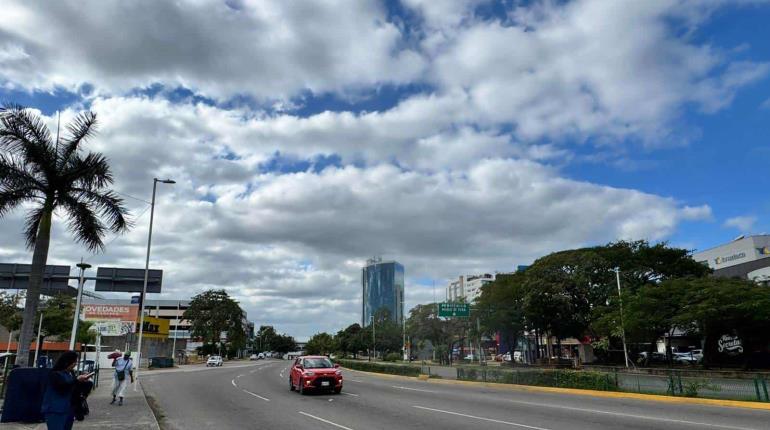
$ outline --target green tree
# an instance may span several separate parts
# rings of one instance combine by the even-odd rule
[[[258,348],[260,348],[260,351],[271,351],[275,350],[273,344],[275,340],[278,335],[275,330],[273,326],[267,326],[261,325],[259,329],[256,334]]]
[[[12,105],[0,108],[0,218],[20,206],[28,208],[24,234],[27,246],[33,250],[32,264],[19,339],[19,349],[15,364],[26,367],[29,363],[29,346],[33,338],[43,276],[49,250],[53,212],[68,219],[68,227],[77,241],[93,252],[104,249],[103,238],[108,231],[120,233],[129,229],[126,210],[121,199],[109,188],[114,180],[107,160],[102,154],[90,152],[84,155],[82,145],[95,133],[96,115],[91,112],[80,113],[66,128],[66,136],[60,141],[52,139],[49,129],[37,114],[20,106]]]
[[[753,351],[765,348],[770,341],[770,289],[747,280],[706,277],[707,278],[687,278],[668,280],[667,288],[682,291],[681,307],[673,319],[673,324],[690,332],[699,334],[704,340],[704,362],[707,366],[714,361],[717,353],[717,341],[723,334],[734,334],[742,339],[744,351],[744,366],[749,367]]]
[[[367,349],[367,344],[363,336],[362,328],[358,323],[354,323],[343,330],[339,331],[335,337],[335,341],[336,341],[340,350],[345,354],[351,354],[356,359],[358,352]]]
[[[297,345],[295,340],[292,336],[281,334],[276,336],[273,340],[271,344],[273,350],[282,354],[298,350],[297,349]]]
[[[2,291],[4,292],[0,292],[0,325],[1,325],[10,331],[15,331],[20,328],[22,320],[22,310],[19,306],[21,295],[12,294]]]
[[[204,343],[214,344],[220,341],[220,336],[223,332],[227,334],[227,342],[234,349],[241,349],[246,343],[246,335],[243,321],[244,313],[237,302],[230,297],[225,290],[209,290],[193,297],[188,308],[183,315],[183,319],[190,321],[192,337],[202,338]]]
[[[43,319],[43,323],[41,333],[41,343],[44,338],[52,336],[62,339],[68,339],[71,334],[72,325],[75,313],[76,302],[75,298],[61,294],[49,298],[42,302],[38,314],[38,318],[42,313]],[[89,321],[80,321],[78,324],[78,330],[76,334],[76,341],[83,343],[93,343],[96,337],[94,332],[90,330],[93,323]]]
[[[310,355],[328,355],[337,350],[338,346],[333,336],[324,332],[323,333],[319,333],[312,336],[307,343],[306,348],[306,353]]]
[[[524,272],[511,275],[498,275],[496,280],[482,287],[480,296],[476,300],[471,320],[479,319],[482,334],[492,337],[499,333],[502,339],[510,348],[509,352],[513,353],[518,339],[522,334],[525,328],[525,321],[524,302],[525,296],[524,283],[525,277]]]

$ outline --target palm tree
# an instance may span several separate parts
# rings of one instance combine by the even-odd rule
[[[19,366],[28,366],[30,346],[50,242],[53,213],[68,220],[67,225],[77,241],[91,251],[101,251],[104,247],[103,238],[108,230],[117,233],[125,232],[130,226],[128,214],[121,198],[107,188],[114,182],[108,162],[102,154],[90,152],[83,154],[80,147],[95,133],[96,115],[90,111],[78,114],[67,127],[67,136],[61,140],[52,141],[50,131],[38,115],[17,104],[0,107],[0,218],[23,205],[27,211],[24,234],[27,247],[34,251],[16,361]]]

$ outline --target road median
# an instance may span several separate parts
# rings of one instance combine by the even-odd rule
[[[770,403],[746,401],[696,398],[634,393],[615,391],[607,391],[583,389],[554,387],[547,387],[488,382],[426,378],[422,375],[412,376],[393,375],[347,368],[349,371],[381,378],[406,380],[434,384],[455,385],[523,392],[535,392],[587,396],[603,398],[630,399],[666,403],[726,407],[763,410],[770,411]]]

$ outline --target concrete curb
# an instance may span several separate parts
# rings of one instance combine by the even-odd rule
[[[462,385],[512,391],[537,392],[589,396],[602,398],[631,399],[676,404],[683,404],[765,410],[770,411],[770,403],[753,402],[730,400],[695,398],[620,392],[577,389],[533,386],[484,382],[438,379],[427,379],[416,377],[375,373],[350,369],[345,370],[382,378],[417,381],[422,381],[429,383],[452,385]]]
[[[137,381],[141,389],[142,393],[142,399],[143,399],[146,406],[147,410],[149,410],[151,415],[153,419],[154,426],[151,426],[151,429],[156,430],[160,430],[160,426],[157,418],[153,409],[150,405],[145,391],[141,383],[141,381]]]

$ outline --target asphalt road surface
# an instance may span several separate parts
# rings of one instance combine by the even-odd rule
[[[541,393],[460,385],[439,384],[369,375],[345,370],[343,394],[300,394],[289,390],[288,377],[289,361],[267,360],[268,361],[227,363],[221,368],[189,368],[182,370],[153,371],[142,376],[142,384],[151,402],[155,403],[162,429],[169,430],[193,429],[338,429],[357,430],[380,429],[479,429],[582,430],[690,429],[770,430],[770,412],[766,411],[724,407],[676,404],[627,399],[608,399],[580,395]]]

